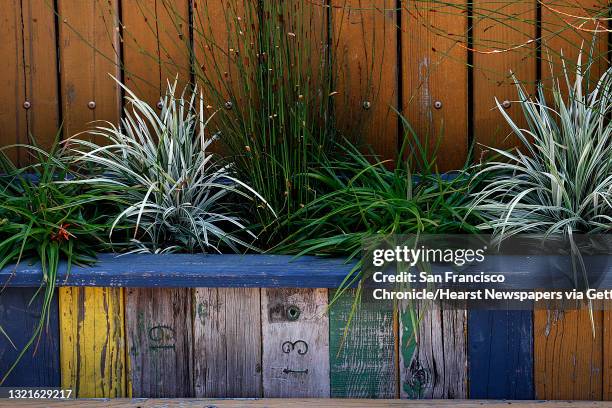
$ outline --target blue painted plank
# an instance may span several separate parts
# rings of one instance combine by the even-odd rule
[[[532,311],[480,310],[470,310],[468,317],[468,328],[469,396],[473,399],[534,399],[533,352],[533,326]]]
[[[31,288],[6,288],[0,295],[0,326],[7,332],[17,349],[12,346],[4,335],[0,335],[0,378],[4,377],[9,367],[13,364],[26,342],[30,339],[39,320],[42,301],[42,291],[30,306],[29,303],[37,289]],[[36,343],[28,350],[2,386],[7,387],[60,387],[58,296],[57,292],[52,301],[48,330],[44,329],[44,333],[36,347]]]
[[[354,262],[347,264],[344,259],[338,259],[314,257],[301,257],[294,260],[292,256],[274,255],[217,255],[167,254],[163,255],[143,254],[134,254],[119,256],[112,254],[100,254],[98,261],[94,266],[73,267],[69,275],[66,274],[66,266],[63,262],[59,268],[57,286],[147,287],[254,287],[337,288],[354,266]],[[23,287],[38,287],[42,276],[39,264],[22,263],[16,267],[12,265],[5,267],[0,273],[0,285]]]

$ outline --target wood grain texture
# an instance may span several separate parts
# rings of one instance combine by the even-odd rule
[[[83,398],[114,397],[124,397],[130,394],[126,391],[126,374],[123,288],[70,288],[59,288],[61,386],[65,389],[72,389],[76,396]]]
[[[401,398],[467,398],[467,351],[466,336],[467,314],[465,310],[441,310],[440,306],[432,302],[421,302],[418,306],[411,309],[405,308],[400,314],[400,321],[402,326],[400,330],[400,347],[412,348],[414,352],[410,359],[404,359],[405,354],[403,352],[400,367]],[[407,330],[403,327],[413,327],[418,321],[418,330]],[[410,310],[414,311],[415,319],[410,316]]]
[[[610,407],[609,403],[593,401],[533,401],[483,400],[400,400],[324,399],[311,398],[307,399],[242,399],[236,400],[224,399],[137,399],[133,400],[119,399],[111,400],[107,399],[91,400],[51,400],[43,402],[45,407],[63,407],[96,408],[100,407],[163,408],[171,407],[184,408],[195,408],[208,407],[231,408],[257,407],[262,408],[299,408],[303,407],[324,408],[336,408],[340,407],[361,408],[365,406],[373,408],[384,407],[422,408],[441,407],[466,408],[481,408],[485,406],[513,408],[597,408]],[[22,400],[19,405],[25,407],[41,407],[41,400]],[[0,407],[14,408],[14,402],[9,400],[0,400]]]
[[[553,76],[562,78],[563,73],[562,60],[564,59],[570,75],[570,81],[574,79],[571,72],[575,70],[577,60],[581,47],[583,50],[582,64],[587,61],[587,57],[592,47],[594,60],[590,81],[593,85],[609,64],[607,26],[605,21],[597,21],[593,17],[608,18],[609,8],[609,2],[605,0],[570,0],[572,1],[541,2],[542,59],[541,63],[542,79],[548,89],[551,85]],[[600,30],[601,34],[595,35],[595,43],[593,44],[593,30]],[[563,84],[562,91],[566,88]]]
[[[59,48],[60,62],[63,128],[66,135],[71,136],[90,127],[90,122],[100,120],[116,123],[119,116],[120,102],[119,86],[110,75],[120,79],[119,11],[118,0],[94,0],[85,2],[77,0],[58,0],[59,26]],[[90,106],[92,102],[96,105]]]
[[[2,24],[1,32],[3,41],[0,47],[0,72],[2,73],[0,81],[0,96],[3,102],[0,108],[0,145],[31,142],[29,135],[33,135],[40,146],[47,148],[51,145],[56,136],[59,125],[59,103],[58,99],[55,28],[53,8],[45,0],[11,1],[6,4],[0,17]],[[24,149],[20,149],[11,153],[11,158],[25,165],[30,159],[30,152]],[[24,109],[24,104],[27,100],[31,105],[29,109]]]
[[[533,320],[531,311],[481,310],[469,310],[468,315],[468,330],[469,396],[475,399],[483,398],[502,399],[534,399],[533,364]]]
[[[190,289],[171,289],[167,288],[141,289],[126,289],[126,326],[129,362],[128,375],[133,397],[193,397],[192,339],[192,302]]]
[[[4,334],[0,334],[0,376],[4,377],[8,368],[12,366],[17,359],[18,355],[32,336],[39,321],[43,298],[42,292],[32,301],[37,289],[33,288],[4,288],[0,293],[0,326],[7,334],[16,347],[11,344]],[[1,385],[5,387],[60,387],[58,298],[57,292],[51,301],[48,324],[44,327],[42,336],[20,360],[17,366]]]
[[[336,74],[338,96],[334,98],[336,102],[335,107],[339,129],[348,137],[352,139],[358,137],[372,146],[382,159],[396,159],[397,151],[398,119],[394,109],[398,109],[399,82],[398,77],[398,31],[396,5],[394,0],[339,0],[333,2],[331,10],[332,31],[331,36],[332,58]]]
[[[444,3],[432,1],[402,2],[402,50],[403,102],[402,107],[404,115],[422,141],[428,140],[431,152],[436,143],[440,141],[437,164],[440,171],[445,171],[462,167],[467,157],[468,108],[467,50],[465,46],[467,37],[467,14],[457,12],[464,7],[464,2],[452,1]],[[436,102],[442,103],[436,108]]]
[[[262,294],[262,307],[263,383],[263,393],[265,397],[279,398],[288,397],[330,397],[329,324],[326,312],[328,293],[327,289],[263,289]]]
[[[603,359],[602,332],[603,314],[600,310],[593,312],[595,330],[593,334],[589,310],[569,310],[564,312],[551,310],[535,310],[534,315],[534,351],[535,383],[536,399],[559,399],[598,400],[602,399],[603,373],[602,363]]]
[[[506,149],[516,146],[519,142],[517,138],[511,135],[511,130],[496,105],[496,98],[501,105],[505,101],[511,103],[503,108],[521,128],[526,126],[521,107],[517,101],[518,97],[512,74],[524,84],[529,93],[535,93],[537,63],[535,48],[537,6],[535,0],[522,0],[510,2],[493,2],[486,0],[477,0],[473,6],[473,40],[474,44],[473,61],[473,93],[474,141],[485,146],[477,146],[474,152],[474,159],[479,160],[488,147],[493,147]]]
[[[261,335],[261,306],[259,289],[224,288],[199,288],[194,290],[194,307],[195,311],[194,328],[194,347],[193,351],[195,395],[198,397],[243,398],[262,396]]]
[[[344,294],[332,304],[329,311],[330,341],[330,377],[331,397],[338,398],[394,398],[398,395],[397,378],[397,357],[396,342],[397,338],[394,307],[393,303],[372,299],[371,290],[365,290],[355,314],[350,315],[355,299],[355,289]],[[335,291],[330,291],[330,301],[334,298]]]
[[[133,0],[122,2],[123,30],[123,54],[125,84],[141,98],[153,106],[157,104],[161,96],[165,95],[168,80],[172,83],[178,74],[178,90],[179,94],[190,79],[189,14],[189,0]]]
[[[25,92],[25,82],[23,34],[21,30],[22,23],[21,0],[14,0],[7,2],[1,15],[0,36],[4,40],[0,42],[0,82],[0,97],[3,102],[0,106],[0,146],[8,145],[16,143],[27,135],[26,112],[22,105],[26,99]],[[17,163],[18,155],[17,151],[9,151],[9,157]]]
[[[114,254],[102,253],[97,256],[98,262],[92,266],[73,266],[68,275],[65,262],[59,263],[57,284],[61,286],[185,287],[308,287],[312,288],[329,287],[338,287],[354,266],[354,263],[346,263],[346,259],[305,256],[296,259],[292,256],[259,254],[247,255],[224,254],[220,255],[186,254],[131,254],[118,257]],[[41,265],[22,262],[18,266],[10,265],[0,270],[0,285],[28,287],[39,287],[42,277]]]
[[[612,315],[610,312],[610,302],[606,302],[603,312],[603,332],[602,336],[603,344],[603,350],[602,375],[603,379],[602,394],[602,399],[606,401],[612,400]]]

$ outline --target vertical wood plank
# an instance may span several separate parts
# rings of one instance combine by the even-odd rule
[[[60,321],[60,345],[61,379],[62,388],[72,389],[76,396],[84,398],[117,397],[124,397],[128,395],[126,391],[126,380],[124,314],[124,301],[123,288],[102,288],[64,287],[59,289]]]
[[[583,48],[583,55],[582,62],[585,63],[593,40],[593,30],[600,30],[601,34],[597,34],[594,52],[595,61],[590,80],[591,84],[595,83],[598,78],[609,65],[607,29],[606,21],[600,21],[600,27],[592,17],[607,18],[609,11],[609,2],[605,0],[574,0],[558,2],[540,2],[541,6],[542,55],[541,68],[543,83],[550,88],[552,76],[561,77],[563,73],[561,55],[565,59],[570,75],[570,81],[574,79],[571,72],[575,69],[578,55],[581,47]],[[566,88],[562,83],[561,89]],[[553,68],[551,73],[551,63]]]
[[[261,339],[261,316],[260,289],[230,288],[197,288],[194,294],[195,317],[194,322],[194,380],[196,397],[245,398],[262,396]]]
[[[0,144],[29,143],[29,134],[33,135],[40,147],[49,148],[56,136],[59,124],[59,108],[57,79],[56,38],[53,7],[43,0],[24,0],[5,5],[2,15],[2,44],[0,48],[1,69],[3,74],[0,80],[0,86],[3,103],[0,109],[0,121],[3,125],[0,131]],[[30,152],[20,149],[10,157],[24,164],[28,162]],[[23,108],[26,101],[31,105],[28,109]]]
[[[533,364],[533,323],[531,311],[481,310],[470,310],[468,317],[469,396],[473,399],[534,399]]]
[[[337,90],[339,94],[336,98],[335,110],[338,116],[337,120],[339,129],[349,138],[359,137],[372,146],[382,159],[396,159],[397,149],[398,119],[394,110],[398,108],[398,31],[396,4],[395,0],[334,0],[332,4],[332,58],[337,74]]]
[[[602,388],[603,384],[602,371],[603,350],[602,335],[603,312],[594,310],[595,336],[592,330],[591,321],[588,310],[571,310],[565,311],[543,310],[535,310],[534,315],[534,347],[535,387],[537,399],[555,399],[598,400],[602,399]]]
[[[9,368],[13,365],[22,349],[32,336],[39,321],[43,298],[43,294],[39,293],[31,305],[30,302],[38,288],[4,288],[0,293],[0,326],[8,335],[17,348],[15,348],[4,335],[0,333],[0,378],[4,376]],[[43,328],[43,335],[39,342],[35,342],[22,358],[18,364],[1,386],[6,387],[60,387],[59,346],[59,327],[57,291],[51,302],[48,325]]]
[[[414,352],[410,360],[402,358],[400,369],[401,398],[449,398],[453,399],[467,398],[467,353],[466,334],[467,314],[465,310],[442,310],[439,305],[432,302],[422,302],[414,312],[419,317],[412,319],[407,309],[400,313],[400,321],[403,326],[400,330],[400,347],[412,348]],[[418,322],[418,330],[412,329],[414,322]]]
[[[403,113],[419,137],[428,140],[431,151],[437,142],[440,141],[437,164],[440,171],[462,168],[467,154],[468,112],[467,53],[467,13],[461,12],[465,7],[465,2],[453,1],[442,3],[434,0],[402,2],[402,41]]]
[[[24,139],[27,134],[26,111],[22,106],[26,99],[25,92],[25,69],[23,57],[24,49],[22,30],[21,0],[14,0],[6,5],[0,17],[0,36],[3,40],[0,43],[0,83],[0,97],[3,102],[0,106],[0,146],[10,145]],[[13,161],[17,162],[18,156],[16,151],[6,152]]]
[[[165,94],[168,79],[172,84],[178,73],[179,79],[178,87],[179,93],[190,80],[189,13],[189,0],[135,0],[121,2],[123,26],[124,75],[125,84],[141,98],[153,106],[157,104],[161,96]]]
[[[536,398],[559,399],[601,399],[603,395],[603,358],[604,354],[602,338],[604,316],[608,311],[594,313],[595,332],[594,335],[588,310],[571,310],[567,311],[547,310],[534,310],[534,347]],[[570,81],[574,81],[574,75],[577,59],[581,46],[583,46],[583,63],[587,62],[586,55],[591,46],[593,35],[590,31],[596,27],[595,22],[589,22],[582,26],[585,30],[576,29],[585,22],[583,17],[602,15],[600,10],[608,10],[608,2],[601,0],[592,1],[584,0],[555,3],[541,2],[542,57],[541,64],[542,80],[546,89],[550,89],[552,77],[560,78],[562,92],[566,93],[563,76],[561,53],[566,64]],[[607,33],[598,36],[594,53],[596,59],[591,71],[591,85],[608,66],[607,49]],[[551,100],[550,92],[547,92],[547,100]]]
[[[331,397],[340,398],[396,398],[398,394],[397,383],[397,353],[396,349],[395,316],[393,303],[372,299],[372,290],[365,290],[358,308],[349,324],[349,319],[355,296],[354,291],[343,294],[329,309],[330,342],[330,369]],[[330,292],[330,301],[333,297],[335,292]],[[348,332],[344,331],[348,324]]]
[[[330,397],[329,324],[326,312],[328,293],[327,289],[262,289],[262,335],[263,357],[263,393],[265,398],[306,397]]]
[[[603,379],[602,396],[603,400],[608,401],[612,400],[612,315],[610,312],[610,302],[604,302],[605,306],[603,312],[603,332],[602,336],[603,344],[603,352],[602,375]]]
[[[520,105],[516,102],[518,98],[517,91],[512,79],[511,72],[523,83],[528,91],[533,94],[535,90],[537,63],[535,48],[537,4],[532,0],[524,0],[509,2],[492,2],[485,0],[474,1],[473,22],[473,40],[474,44],[473,61],[473,95],[474,141],[485,146],[501,148],[511,148],[517,145],[518,141],[516,137],[510,136],[511,130],[495,104],[495,98],[502,104],[506,101],[510,104],[503,105],[509,115],[521,127],[527,126]],[[475,146],[474,159],[479,160],[486,147]]]
[[[132,397],[176,398],[181,397],[193,397],[192,340],[191,289],[157,288],[137,289],[129,287],[126,291],[126,326],[129,362],[128,376],[132,386]]]
[[[110,75],[120,79],[120,57],[118,9],[118,0],[96,0],[85,2],[77,0],[58,0],[59,24],[59,47],[62,93],[62,106],[63,128],[66,135],[71,136],[86,129],[91,121],[104,120],[116,123],[119,116],[119,102],[120,98],[119,87]]]

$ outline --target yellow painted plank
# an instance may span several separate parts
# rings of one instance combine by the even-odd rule
[[[124,315],[124,291],[120,288],[59,288],[60,318],[60,356],[62,388],[73,390],[78,397],[88,398],[103,397],[126,397],[126,365]]]

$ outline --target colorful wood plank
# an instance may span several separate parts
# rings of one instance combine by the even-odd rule
[[[167,81],[173,82],[178,75],[178,87],[179,93],[190,80],[190,67],[189,0],[135,0],[122,2],[123,44],[123,63],[125,84],[140,98],[155,107],[167,90]]]
[[[277,398],[290,397],[329,397],[330,393],[329,328],[328,317],[326,313],[328,294],[327,289],[263,289],[262,294],[262,303],[263,393],[265,397]]]
[[[398,73],[398,29],[396,5],[395,0],[345,0],[332,2],[332,32],[331,37],[332,56],[339,95],[334,98],[336,102],[334,107],[339,128],[350,139],[360,138],[372,146],[382,158],[394,160],[397,154],[398,119],[395,111],[398,107],[399,84]]]
[[[439,171],[444,171],[461,168],[467,160],[468,107],[467,26],[467,13],[461,13],[466,3],[454,1],[444,2],[432,1],[402,2],[402,75],[403,79],[402,108],[404,115],[416,133],[423,141],[427,139],[431,157],[435,146],[440,141],[440,147],[437,153],[437,163]]]
[[[129,395],[126,389],[126,373],[124,317],[124,300],[123,289],[117,288],[59,288],[60,325],[61,388],[72,389],[77,397],[86,398],[111,397],[124,397]]]
[[[496,99],[512,119],[522,128],[526,126],[521,107],[517,101],[518,97],[512,74],[525,86],[529,93],[535,93],[535,87],[537,66],[535,37],[537,29],[537,3],[533,0],[522,0],[510,2],[492,2],[485,0],[477,0],[473,6],[473,121],[474,141],[480,145],[475,146],[474,157],[476,161],[482,159],[488,147],[511,148],[519,143],[517,138],[511,135],[511,131],[495,102]]]
[[[602,399],[603,373],[602,363],[603,359],[602,326],[604,314],[600,311],[593,311],[594,332],[589,310],[569,310],[565,311],[547,310],[536,310],[534,314],[534,370],[536,399],[559,399],[598,400]]]
[[[56,40],[53,7],[47,2],[40,0],[23,0],[6,3],[1,18],[0,30],[3,40],[0,47],[0,96],[3,102],[0,107],[0,146],[18,143],[29,143],[31,134],[40,146],[48,148],[56,137],[59,125],[59,111],[57,79]],[[24,149],[11,152],[10,158],[26,165],[31,153]]]
[[[225,288],[200,288],[194,290],[194,348],[193,352],[195,393],[196,397],[249,398],[262,396],[261,333],[260,289]]]
[[[468,315],[468,329],[469,397],[473,399],[508,399],[517,400],[534,398],[533,359],[533,328],[532,311],[482,310],[469,310]]]
[[[22,349],[31,338],[39,322],[43,296],[43,291],[34,298],[37,288],[4,288],[0,293],[0,327],[8,334],[9,340],[4,334],[0,334],[0,379],[4,377],[8,369],[13,365]],[[20,360],[18,364],[2,384],[3,387],[60,387],[59,336],[58,299],[56,293],[51,302],[48,324],[44,327],[42,337],[33,344]]]
[[[45,407],[80,408],[189,408],[214,407],[221,408],[285,408],[290,407],[313,408],[361,408],[365,406],[372,408],[480,408],[484,406],[498,408],[605,408],[610,406],[607,402],[587,401],[527,401],[481,400],[474,401],[464,400],[416,400],[412,401],[400,400],[328,399],[319,398],[285,399],[228,399],[224,400],[216,399],[138,399],[129,401],[123,400],[53,400],[45,401]],[[33,408],[40,408],[40,400],[24,400],[20,402],[20,407]],[[10,400],[0,401],[0,407],[14,408],[14,402]]]
[[[398,397],[397,376],[397,350],[396,315],[393,303],[372,299],[372,290],[364,290],[354,313],[352,313],[356,290],[350,290],[335,301],[329,308],[330,344],[330,378],[331,398],[394,398]],[[330,303],[334,298],[336,291],[330,291]]]
[[[407,349],[400,354],[400,381],[402,398],[467,398],[467,351],[466,336],[467,314],[465,310],[444,310],[439,305],[432,302],[422,302],[418,306],[404,307],[400,314],[400,347]],[[412,350],[412,355],[407,353]]]
[[[602,395],[602,399],[606,401],[612,400],[612,315],[610,312],[610,304],[608,301],[605,305],[603,312],[603,333],[602,335],[603,347],[602,378],[603,376]]]
[[[192,302],[190,289],[178,289],[162,288],[140,289],[126,289],[126,328],[129,360],[128,375],[133,397],[160,397],[173,398],[193,396],[192,339]]]
[[[259,254],[247,255],[226,254],[222,255],[187,254],[131,254],[118,257],[114,254],[100,253],[96,264],[92,266],[73,266],[70,274],[66,274],[66,263],[59,263],[57,285],[62,286],[91,286],[154,287],[299,287],[319,288],[337,287],[355,265],[341,258],[326,258],[306,256],[295,259],[291,256]],[[42,278],[41,265],[21,262],[17,267],[10,265],[0,271],[0,285],[28,287],[38,287]]]
[[[116,123],[119,116],[120,102],[119,87],[111,75],[121,80],[120,64],[119,13],[118,0],[103,1],[97,0],[86,2],[75,0],[58,0],[59,35],[59,48],[60,62],[63,128],[66,135],[71,136],[90,127],[92,121],[103,120]]]

